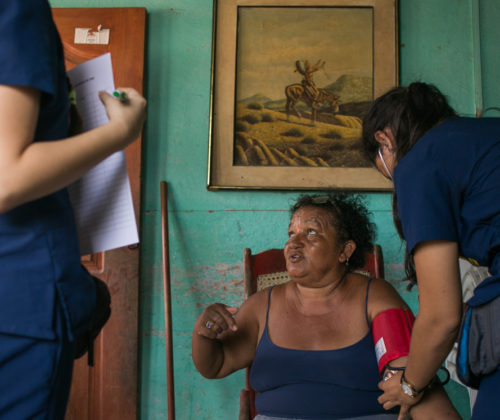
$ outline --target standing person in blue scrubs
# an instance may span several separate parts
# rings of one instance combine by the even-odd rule
[[[474,308],[486,305],[498,305],[500,293],[500,118],[459,118],[437,87],[424,83],[413,83],[406,87],[397,87],[375,100],[363,121],[363,145],[365,153],[382,174],[394,182],[394,213],[396,225],[407,245],[407,271],[418,285],[419,297],[419,310],[412,334],[410,352],[405,371],[380,386],[385,391],[379,401],[388,409],[400,404],[402,413],[406,413],[409,407],[417,403],[453,346],[460,328],[462,309],[462,294],[458,258],[463,256],[478,265],[488,267],[491,275],[477,286],[467,305]],[[500,372],[497,361],[491,360],[495,367],[481,378],[478,395],[473,413],[473,420],[498,418],[500,407]],[[500,333],[500,324],[497,319],[485,334]]]
[[[73,363],[75,337],[86,329],[95,304],[94,282],[80,264],[80,255],[73,214],[66,187],[107,156],[124,148],[138,137],[145,118],[145,99],[133,89],[124,88],[129,100],[124,103],[104,93],[99,94],[109,118],[107,124],[85,133],[69,136],[69,100],[62,45],[52,17],[48,0],[0,1],[0,288],[0,419],[63,419],[67,403]]]

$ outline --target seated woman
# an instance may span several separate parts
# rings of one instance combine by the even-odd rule
[[[258,393],[256,399],[257,419],[291,418],[296,419],[398,419],[397,408],[389,413],[376,401],[382,392],[377,388],[381,378],[372,335],[372,320],[389,309],[408,310],[406,304],[390,284],[381,279],[372,279],[354,271],[364,265],[364,255],[373,248],[374,226],[370,221],[367,210],[356,196],[341,194],[332,194],[327,196],[302,196],[292,208],[287,241],[284,248],[287,269],[292,281],[259,292],[249,297],[239,310],[220,303],[209,305],[195,322],[192,340],[192,357],[197,370],[206,378],[220,378],[251,365],[250,380],[252,386]],[[413,419],[460,419],[440,384],[436,384],[426,392],[422,401],[411,410]],[[390,362],[390,366],[404,366],[405,358],[399,356]]]

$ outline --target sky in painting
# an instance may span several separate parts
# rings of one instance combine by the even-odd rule
[[[238,13],[237,100],[244,99],[256,94],[262,94],[273,100],[284,99],[284,88],[291,83],[301,83],[302,77],[295,69],[295,60],[308,60],[311,65],[320,60],[326,61],[324,68],[314,73],[313,78],[316,85],[322,87],[331,84],[342,74],[371,77],[373,65],[372,45],[373,33],[372,8],[306,7],[239,7]]]

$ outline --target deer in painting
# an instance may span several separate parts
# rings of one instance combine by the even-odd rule
[[[287,119],[290,120],[290,112],[294,111],[299,117],[303,117],[300,112],[296,107],[298,101],[303,102],[311,108],[311,124],[316,125],[317,112],[320,106],[329,106],[333,115],[339,111],[339,97],[332,94],[325,89],[317,88],[312,79],[312,74],[324,67],[325,61],[318,60],[318,62],[311,67],[306,59],[304,62],[304,68],[298,59],[295,63],[296,71],[303,75],[302,83],[294,83],[285,87],[286,105],[286,111]]]
[[[301,84],[297,83],[286,86],[285,93],[287,101],[286,106],[287,119],[290,120],[290,112],[293,110],[300,118],[302,116],[296,106],[297,102],[302,101],[311,108],[311,124],[315,126],[317,115],[317,111],[320,106],[329,106],[332,113],[333,114],[339,111],[339,98],[326,90],[316,87],[312,78],[313,73],[324,67],[325,61],[319,61],[311,67],[306,59],[302,68],[301,62],[297,60],[295,64],[298,72],[304,76]]]
[[[296,69],[303,77],[301,82],[304,89],[305,94],[310,97],[311,101],[314,103],[319,94],[319,91],[314,82],[312,77],[313,73],[325,67],[325,61],[320,60],[312,66],[310,66],[308,60],[304,60],[304,67],[298,59],[295,63]]]
[[[311,124],[315,125],[317,114],[317,110],[320,105],[329,106],[332,114],[339,112],[339,97],[335,96],[324,89],[318,89],[318,95],[315,101],[311,101],[310,97],[304,93],[304,87],[300,84],[293,84],[287,86],[285,89],[285,94],[287,99],[286,106],[287,119],[290,120],[290,113],[292,110],[300,117],[302,117],[301,113],[296,107],[297,102],[301,101],[311,107]]]

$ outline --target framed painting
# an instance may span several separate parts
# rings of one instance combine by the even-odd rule
[[[397,27],[397,0],[214,0],[214,18],[208,176],[208,190],[233,189],[273,189],[312,190],[316,189],[389,190],[392,186],[361,154],[362,119],[373,99],[398,84]]]

